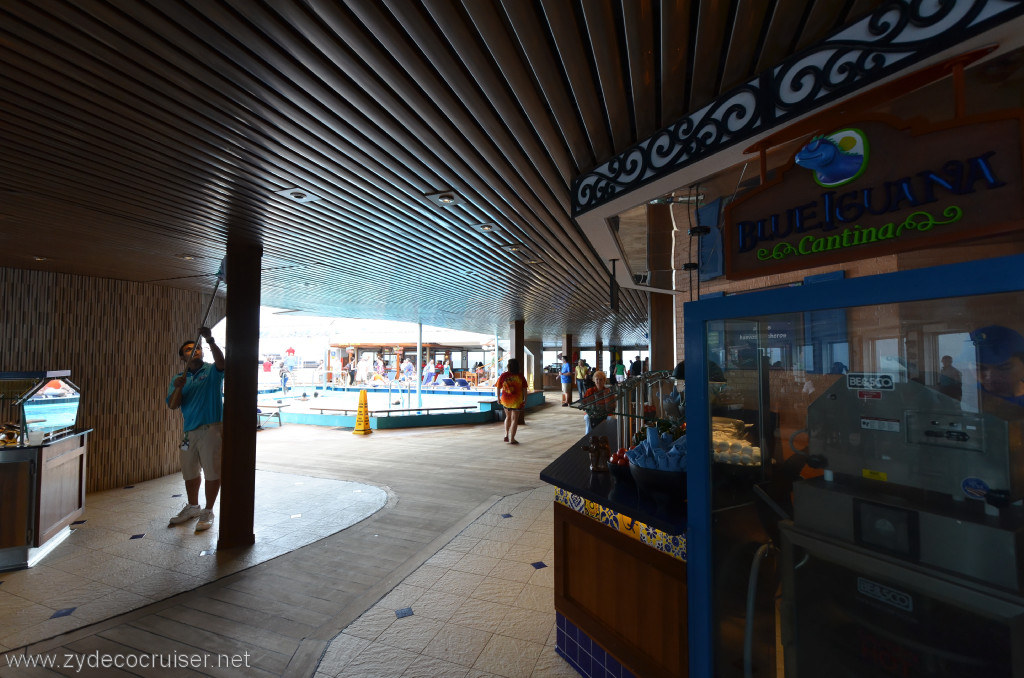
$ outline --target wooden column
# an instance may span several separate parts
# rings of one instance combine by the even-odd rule
[[[649,296],[650,346],[650,367],[652,371],[673,369],[675,352],[674,339],[674,310],[673,295],[651,292]]]
[[[534,379],[530,385],[530,389],[539,391],[544,389],[544,376],[543,343],[540,341],[525,341],[524,346],[535,356]]]
[[[569,394],[568,398],[570,402],[573,400],[572,396],[575,379],[574,377],[575,361],[574,357],[573,336],[572,334],[565,334],[563,340],[563,345],[562,352],[563,356],[568,356],[570,367],[570,385],[568,393]]]
[[[509,326],[510,340],[510,357],[516,359],[525,373],[524,356],[524,320],[516,320],[511,322]]]
[[[602,356],[603,352],[603,342],[600,338],[595,341],[595,351],[596,355],[595,362],[595,368],[598,370],[602,370],[604,369]]]
[[[254,368],[258,355],[262,248],[258,244],[229,241],[227,256],[226,355],[225,396],[223,435],[222,484],[218,549],[254,544],[254,512],[256,429],[254,420],[257,404],[257,373]]]

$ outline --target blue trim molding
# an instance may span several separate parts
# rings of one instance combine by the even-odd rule
[[[1017,0],[891,0],[853,25],[843,28],[821,42],[794,55],[589,172],[573,180],[572,213],[574,218],[615,198],[683,168],[735,144],[823,106],[882,79],[1024,13],[1024,3]]]

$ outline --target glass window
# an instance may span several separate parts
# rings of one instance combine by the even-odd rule
[[[780,544],[780,533],[820,534],[867,558],[875,552],[913,562],[915,567],[950,570],[984,585],[1017,587],[1019,562],[1012,562],[1004,575],[998,567],[975,567],[972,558],[956,554],[979,535],[972,531],[1004,504],[1024,499],[1024,295],[1014,293],[832,309],[820,312],[764,315],[708,322],[706,329],[709,360],[721,367],[721,381],[709,382],[713,503],[719,667],[732,666],[731,658],[743,655],[742,639],[749,568],[757,543]],[[822,637],[867,637],[885,622],[864,605],[864,622],[851,612],[840,621],[814,610],[825,599],[849,611],[857,601],[840,600],[833,590],[844,585],[838,579],[821,579],[826,589],[811,588],[811,570],[795,572],[799,554],[782,571],[802,582],[794,627],[834,624]],[[767,631],[754,642],[755,665],[775,673],[775,631]],[[773,584],[758,589],[756,628],[773,629]],[[916,652],[924,646],[903,625],[885,636],[893,652]],[[854,578],[854,592],[889,596],[892,590]],[[866,663],[848,675],[874,675]],[[793,526],[779,524],[780,513],[794,519]],[[948,527],[936,528],[948,515],[956,518]],[[761,501],[758,491],[772,498],[775,507]]]

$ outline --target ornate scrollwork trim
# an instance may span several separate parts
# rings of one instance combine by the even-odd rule
[[[1024,14],[1024,3],[1020,0],[892,0],[878,7],[871,15],[786,60],[620,154],[573,181],[572,213],[574,217],[661,177],[866,86],[979,33]]]

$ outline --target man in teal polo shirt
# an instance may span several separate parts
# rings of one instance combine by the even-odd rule
[[[213,508],[220,490],[221,450],[223,407],[222,390],[225,362],[223,353],[215,343],[209,328],[203,327],[198,331],[208,344],[214,363],[204,363],[202,349],[192,341],[185,342],[179,349],[179,356],[185,364],[185,371],[176,375],[169,387],[166,401],[169,408],[182,410],[184,434],[181,450],[181,466],[188,501],[180,512],[170,519],[170,525],[177,525],[198,517],[195,532],[210,529],[214,520]],[[202,473],[205,477],[206,508],[200,508],[198,496]]]

